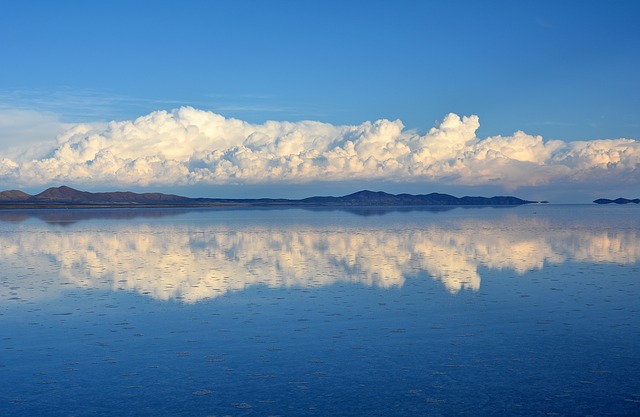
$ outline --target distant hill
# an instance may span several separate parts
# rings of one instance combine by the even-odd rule
[[[31,200],[47,202],[55,202],[93,204],[109,203],[114,204],[140,203],[149,204],[190,202],[190,198],[175,195],[158,193],[145,193],[121,192],[106,192],[94,193],[76,190],[66,186],[54,188],[50,188],[37,195],[33,196]]]
[[[9,201],[14,201],[14,202],[27,200],[28,199],[32,197],[32,196],[28,194],[21,191],[15,190],[10,190],[6,191],[0,192],[0,202]]]
[[[422,195],[400,194],[396,195],[383,192],[376,192],[364,190],[355,193],[340,197],[311,197],[300,200],[300,202],[307,204],[329,205],[370,206],[415,206],[438,205],[519,205],[535,202],[523,200],[515,197],[504,196],[489,197],[465,197],[459,198],[446,194],[433,193]]]
[[[0,204],[14,203],[31,204],[79,204],[83,205],[110,204],[151,204],[174,203],[188,203],[191,199],[179,196],[159,193],[145,193],[141,194],[130,192],[108,192],[94,193],[81,191],[65,186],[53,187],[33,196],[20,191],[13,190],[0,192]]]
[[[467,196],[460,198],[445,194],[434,193],[423,195],[400,194],[396,195],[383,192],[376,192],[365,190],[339,197],[325,196],[311,197],[299,200],[281,199],[234,199],[192,198],[169,194],[158,193],[102,192],[95,193],[77,190],[66,186],[50,188],[36,195],[30,195],[21,191],[13,190],[0,192],[0,206],[32,207],[51,206],[55,207],[66,206],[105,206],[114,207],[153,206],[214,206],[237,205],[266,206],[288,205],[317,206],[418,206],[497,205],[521,205],[535,202],[508,196],[480,197],[471,197]]]
[[[594,203],[599,204],[628,204],[632,203],[636,204],[640,204],[640,199],[637,198],[635,199],[618,198],[614,200],[606,199],[600,199],[594,200]]]

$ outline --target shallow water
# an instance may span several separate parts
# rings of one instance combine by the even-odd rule
[[[637,206],[548,206],[393,211],[367,210],[49,210],[0,212],[0,415],[82,416],[87,415],[278,415],[403,416],[410,415],[615,416],[640,414],[640,217]]]

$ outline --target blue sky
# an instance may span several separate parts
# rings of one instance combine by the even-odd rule
[[[282,129],[266,132],[263,124],[267,121],[299,123],[306,120],[339,126],[360,126],[380,120],[402,120],[402,133],[383,143],[400,142],[415,153],[432,127],[441,130],[448,114],[480,118],[474,133],[473,153],[486,148],[490,137],[513,138],[499,145],[504,157],[522,162],[522,158],[504,152],[504,146],[515,146],[514,131],[542,137],[544,143],[559,139],[566,147],[552,147],[554,161],[567,161],[593,146],[571,147],[572,142],[631,139],[634,143],[609,143],[626,156],[614,172],[603,176],[623,192],[638,192],[637,141],[640,136],[640,32],[637,28],[640,6],[637,1],[470,1],[442,2],[420,1],[107,1],[0,1],[0,9],[0,161],[5,160],[0,175],[2,188],[42,189],[48,178],[93,189],[116,183],[121,188],[168,190],[184,193],[256,193],[314,193],[311,184],[328,183],[317,190],[358,188],[362,185],[381,184],[400,191],[501,191],[534,197],[564,195],[567,189],[580,190],[580,197],[600,196],[584,172],[561,175],[562,167],[537,182],[517,184],[502,179],[521,165],[486,175],[487,181],[465,181],[469,175],[441,169],[412,176],[396,168],[371,177],[324,175],[320,165],[303,177],[290,175],[280,182],[274,170],[267,184],[248,177],[258,171],[220,175],[221,162],[211,163],[214,151],[227,152],[256,130],[277,142]],[[200,160],[191,154],[178,161],[190,172],[188,181],[132,181],[133,173],[115,175],[114,170],[134,164],[137,158],[112,142],[133,140],[106,130],[102,122],[125,122],[160,111],[169,111],[183,107],[205,112],[172,117],[183,124],[213,114],[240,120],[251,125],[225,148],[201,127],[201,133],[212,141],[206,150],[183,141],[174,145],[198,149]],[[59,147],[65,140],[85,146],[91,135],[98,135],[116,157],[110,176],[66,175],[67,165],[57,164],[61,175],[31,177],[23,173],[63,159]],[[340,128],[328,137],[314,162],[345,147]],[[459,155],[430,152],[429,163],[460,159]],[[58,136],[77,125],[91,126],[81,134]],[[408,165],[407,153],[384,157]],[[549,159],[527,157],[525,162],[550,165]],[[297,127],[294,134],[314,136],[320,133]],[[211,176],[194,175],[195,166],[208,169]],[[83,155],[77,163],[95,162],[95,157]],[[380,170],[390,167],[377,155]],[[33,144],[29,151],[18,152],[17,147]],[[154,155],[142,153],[147,162]],[[371,154],[358,154],[365,161]]]

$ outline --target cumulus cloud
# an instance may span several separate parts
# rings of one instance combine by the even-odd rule
[[[640,160],[640,141],[629,139],[566,142],[558,140],[548,140],[519,131],[510,136],[476,137],[480,119],[474,115],[465,117],[450,113],[437,125],[424,134],[406,129],[400,120],[380,120],[354,125],[337,126],[313,121],[251,123],[188,107],[169,111],[157,111],[131,121],[116,121],[106,124],[76,124],[58,136],[40,155],[0,152],[0,181],[33,185],[53,183],[131,185],[139,186],[164,185],[302,183],[313,181],[368,180],[403,181],[435,181],[455,185],[498,185],[507,189],[548,184],[557,181],[589,182],[608,178],[638,183]]]

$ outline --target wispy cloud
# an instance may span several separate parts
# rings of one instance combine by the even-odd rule
[[[46,114],[54,114],[62,121],[69,123],[75,123],[116,120],[121,119],[123,114],[141,114],[141,110],[147,113],[149,108],[170,107],[178,107],[192,104],[193,103],[177,100],[166,100],[132,97],[91,89],[63,88],[55,89],[39,89],[0,91],[0,111],[24,110]]]
[[[575,124],[574,123],[559,121],[543,121],[539,122],[533,122],[528,124],[531,126],[562,126],[566,127],[575,126]]]
[[[73,123],[119,120],[133,116],[146,113],[159,108],[172,108],[190,106],[207,109],[216,112],[238,114],[262,113],[285,114],[290,117],[301,114],[301,106],[293,107],[279,104],[276,98],[268,95],[237,93],[239,94],[215,94],[205,93],[200,96],[186,100],[173,98],[169,99],[158,97],[132,97],[94,89],[58,88],[56,89],[0,90],[0,112],[5,111],[23,110],[47,114],[55,114],[62,122]]]
[[[82,185],[161,186],[219,184],[273,184],[355,180],[396,181],[434,181],[454,185],[495,185],[511,190],[524,186],[538,186],[553,183],[640,183],[640,141],[628,139],[565,142],[558,140],[548,140],[519,131],[510,136],[476,137],[480,125],[478,116],[461,117],[451,113],[424,135],[405,129],[401,121],[379,120],[358,125],[339,126],[313,121],[251,123],[188,107],[182,107],[172,111],[156,111],[136,119],[102,124],[76,124],[50,142],[48,149],[35,157],[26,158],[0,152],[0,182],[35,185],[56,182]]]
[[[141,100],[91,89],[83,89],[61,88],[53,90],[40,89],[0,91],[0,110],[26,110],[57,114],[60,119],[69,122],[80,122],[115,119],[117,114],[122,114],[123,108],[137,107]],[[175,103],[174,106],[179,106],[187,103]]]
[[[286,105],[279,102],[278,97],[264,94],[248,94],[244,93],[232,94],[206,94],[196,103],[191,103],[190,106],[203,107],[212,111],[227,114],[234,114],[245,118],[254,114],[260,114],[263,118],[265,114],[271,114],[274,118],[289,117],[294,117],[298,118],[310,110],[310,104]],[[317,109],[311,109],[314,114],[318,114]]]

